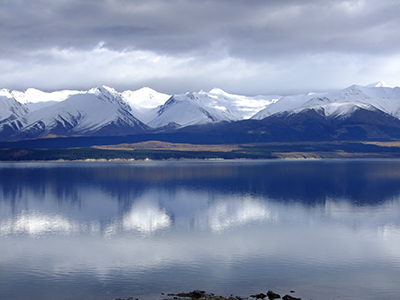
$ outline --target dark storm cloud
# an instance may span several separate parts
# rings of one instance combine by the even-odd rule
[[[249,1],[227,0],[149,0],[145,1],[127,0],[0,0],[1,43],[0,48],[2,59],[7,60],[9,69],[12,64],[25,61],[30,65],[40,66],[42,57],[45,63],[49,56],[36,53],[54,49],[67,49],[75,51],[91,51],[99,44],[109,50],[124,53],[131,51],[149,51],[157,55],[181,58],[196,58],[196,63],[184,65],[189,69],[198,67],[197,63],[208,63],[230,58],[238,59],[244,62],[270,65],[274,65],[274,70],[279,69],[278,62],[284,63],[297,57],[334,54],[372,56],[396,56],[400,51],[400,2],[368,0],[330,1],[310,0],[296,1],[274,0],[253,0]],[[292,72],[301,72],[297,69]]]

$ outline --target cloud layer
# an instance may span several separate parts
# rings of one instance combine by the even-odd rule
[[[266,1],[210,0],[150,0],[146,1],[126,0],[62,0],[56,1],[0,0],[1,40],[0,49],[1,87],[20,89],[35,87],[47,90],[67,88],[85,89],[102,84],[109,85],[121,90],[150,86],[163,92],[174,93],[203,89],[207,90],[217,86],[232,92],[246,94],[287,93],[345,87],[353,83],[364,84],[380,80],[392,85],[400,85],[400,3],[396,1],[384,1],[370,0],[328,1],[307,0],[303,1],[275,0]]]

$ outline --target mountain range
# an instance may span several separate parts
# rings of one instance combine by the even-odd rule
[[[4,89],[0,90],[0,141],[5,142],[60,137],[68,138],[77,137],[95,137],[136,136],[145,135],[146,139],[169,138],[190,142],[219,143],[285,141],[377,140],[389,140],[400,139],[400,88],[388,86],[381,82],[365,86],[353,85],[344,89],[325,92],[281,96],[272,95],[247,96],[230,94],[216,87],[208,92],[200,91],[174,95],[163,94],[146,87],[135,91],[118,92],[113,88],[105,86],[96,87],[87,91],[65,90],[48,93],[31,88],[23,92]]]

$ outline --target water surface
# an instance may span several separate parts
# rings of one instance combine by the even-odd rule
[[[188,291],[200,289],[226,296],[231,294],[246,296],[271,289],[283,295],[295,290],[293,295],[305,299],[399,299],[400,289],[400,160],[329,160],[323,161],[218,161],[82,163],[0,163],[0,299],[105,299],[134,297],[141,299],[161,298],[161,293]]]

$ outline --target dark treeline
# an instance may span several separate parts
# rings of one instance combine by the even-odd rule
[[[375,144],[353,143],[343,142],[345,143],[306,143],[298,144],[294,143],[286,144],[242,145],[238,150],[228,151],[190,151],[138,149],[133,150],[103,149],[87,147],[64,149],[47,149],[15,148],[0,150],[0,161],[20,161],[39,160],[43,161],[56,160],[74,160],[97,159],[104,159],[108,160],[115,159],[130,160],[128,159],[141,160],[147,159],[156,160],[181,159],[270,159],[279,158],[278,153],[314,153],[316,158],[344,158],[349,157],[400,158],[400,152],[398,147],[392,147],[380,146]]]
[[[256,151],[256,153],[235,151],[229,152],[197,151],[185,151],[163,150],[109,150],[93,148],[78,148],[74,149],[51,149],[47,150],[41,149],[16,149],[0,150],[0,161],[18,161],[41,160],[47,161],[52,160],[73,160],[96,159],[119,159],[126,160],[130,159],[141,160],[147,159],[156,160],[179,159],[215,159],[219,158],[224,159],[238,159],[242,158],[253,159],[261,159],[274,158],[269,151]]]

